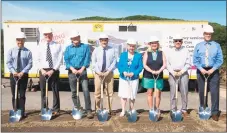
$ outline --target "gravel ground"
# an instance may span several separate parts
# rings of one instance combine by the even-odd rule
[[[58,117],[53,118],[49,121],[41,121],[39,114],[39,111],[28,111],[28,117],[24,119],[17,123],[8,123],[8,111],[2,111],[2,131],[5,132],[226,132],[226,114],[224,113],[220,115],[220,119],[217,123],[211,119],[206,121],[203,121],[198,118],[197,110],[190,110],[190,115],[184,118],[182,122],[175,123],[171,122],[171,118],[169,116],[169,112],[163,112],[159,121],[155,123],[149,120],[148,116],[148,112],[146,111],[139,112],[138,119],[136,123],[129,123],[125,117],[122,118],[118,116],[120,114],[113,116],[107,121],[103,123],[99,122],[96,116],[92,119],[84,118],[80,120],[73,120],[70,114],[70,111],[62,111]]]

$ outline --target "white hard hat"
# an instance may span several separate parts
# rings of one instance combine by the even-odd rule
[[[178,34],[174,36],[173,39],[174,40],[182,40],[183,39],[181,35]]]
[[[80,36],[79,32],[77,31],[71,31],[69,38],[71,39],[71,38],[75,37]]]
[[[104,38],[108,39],[108,35],[104,34],[101,34],[99,37],[99,39],[104,39]]]
[[[212,26],[210,25],[205,25],[203,28],[204,32],[211,33],[215,32],[214,31]]]
[[[127,44],[132,44],[136,45],[138,43],[133,39],[128,39],[127,42]]]
[[[18,38],[26,38],[26,36],[24,32],[18,32],[16,36],[16,40]]]
[[[43,34],[48,33],[52,33],[52,28],[45,28],[42,30]]]
[[[148,41],[149,42],[155,42],[159,41],[158,37],[154,36],[151,36]]]

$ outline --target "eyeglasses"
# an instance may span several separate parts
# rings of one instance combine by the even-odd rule
[[[182,42],[182,40],[174,40],[174,42]]]

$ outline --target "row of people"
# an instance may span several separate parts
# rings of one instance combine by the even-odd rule
[[[100,46],[96,48],[91,55],[89,44],[80,43],[80,33],[73,31],[70,37],[72,44],[67,47],[64,52],[62,46],[53,41],[52,28],[47,28],[42,32],[46,40],[46,44],[40,44],[37,50],[38,63],[41,94],[41,108],[45,108],[45,77],[48,76],[50,77],[49,83],[51,86],[53,93],[53,115],[58,115],[60,109],[59,86],[59,69],[63,55],[68,73],[69,83],[72,94],[72,100],[75,107],[77,105],[76,84],[76,74],[81,74],[80,81],[83,91],[85,104],[85,108],[88,118],[93,118],[90,95],[88,87],[87,68],[91,65],[94,75],[95,93],[94,93],[96,109],[100,109],[101,85],[100,77],[105,76],[106,90],[107,98],[110,98],[110,106],[106,106],[108,110],[112,106],[113,98],[113,82],[114,84],[113,73],[114,69],[118,68],[120,74],[118,95],[121,99],[122,111],[119,116],[124,116],[126,111],[125,106],[128,98],[130,97],[131,108],[134,109],[134,105],[139,83],[139,75],[143,70],[142,86],[147,89],[147,100],[149,109],[152,109],[153,105],[154,76],[159,75],[156,87],[157,88],[156,105],[159,111],[161,97],[161,93],[163,89],[163,71],[166,67],[169,72],[169,78],[171,103],[170,108],[172,110],[176,109],[175,98],[175,82],[174,77],[181,76],[179,84],[180,88],[182,102],[182,106],[181,110],[185,117],[187,114],[188,92],[188,84],[189,78],[187,70],[190,68],[191,63],[189,53],[187,49],[182,47],[183,39],[180,35],[176,35],[173,40],[174,42],[174,47],[166,56],[164,52],[159,49],[159,39],[154,36],[150,37],[148,44],[148,49],[143,56],[139,53],[135,51],[137,42],[133,39],[128,39],[127,44],[127,52],[121,53],[119,63],[114,55],[114,49],[108,45],[108,36],[104,34],[99,36]],[[223,62],[223,57],[220,45],[216,42],[211,40],[213,29],[209,24],[204,29],[204,41],[197,44],[194,50],[193,63],[197,68],[197,76],[199,92],[200,104],[202,107],[204,100],[204,79],[202,75],[206,74],[210,75],[209,83],[208,85],[211,91],[212,114],[212,118],[217,121],[218,120],[219,102],[219,69]],[[19,106],[22,111],[22,115],[25,116],[25,95],[28,78],[28,73],[31,68],[33,63],[31,51],[24,47],[25,38],[26,38],[24,33],[20,32],[16,38],[17,46],[9,50],[7,58],[7,65],[10,71],[10,80],[12,96],[12,103],[14,103],[15,82],[14,77],[18,77],[22,80],[19,81],[19,94],[20,92]],[[132,87],[132,92],[130,95],[127,88]]]

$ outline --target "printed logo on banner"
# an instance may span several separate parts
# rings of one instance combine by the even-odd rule
[[[93,32],[103,32],[104,28],[104,25],[102,24],[93,24]]]

